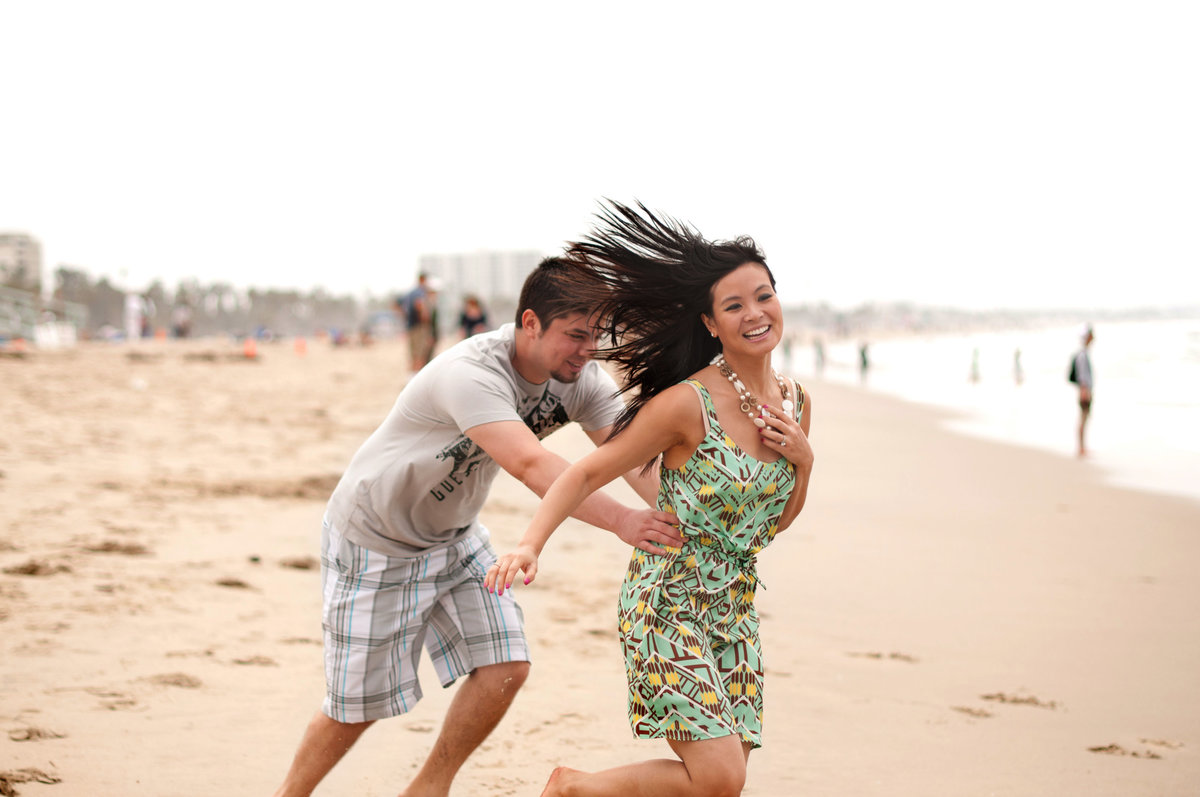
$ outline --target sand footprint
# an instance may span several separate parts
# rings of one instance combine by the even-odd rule
[[[33,726],[10,730],[8,733],[9,739],[15,742],[36,741],[47,739],[56,739],[65,738],[65,735],[46,729]]]
[[[278,666],[278,663],[270,657],[262,655],[255,655],[247,658],[235,659],[232,661],[236,664],[241,665],[268,666]]]
[[[0,771],[0,795],[6,796],[19,794],[13,784],[34,782],[46,784],[57,784],[62,782],[61,778],[35,768],[22,768],[17,770]]]
[[[101,699],[101,707],[112,711],[133,709],[139,704],[133,696],[126,693],[100,687],[88,687],[84,691]]]
[[[146,546],[139,543],[125,543],[113,540],[106,540],[102,542],[83,546],[82,550],[92,553],[112,553],[130,556],[144,556],[149,554],[150,550]]]
[[[1150,750],[1140,751],[1132,750],[1127,750],[1116,743],[1107,745],[1087,748],[1090,752],[1110,755],[1127,756],[1135,758],[1154,759],[1162,759],[1161,755]]]
[[[977,718],[990,718],[994,715],[985,709],[965,706],[951,706],[952,710]]]
[[[192,689],[196,689],[202,687],[202,681],[195,677],[185,673],[179,672],[173,673],[166,673],[150,676],[140,679],[144,681],[158,685]]]
[[[879,660],[887,659],[909,663],[917,663],[919,659],[911,655],[899,652],[893,652],[885,654],[881,652],[873,652],[849,652],[845,655],[852,657]]]
[[[70,567],[62,563],[54,564],[34,558],[25,563],[4,568],[3,573],[11,575],[47,576],[63,572],[72,572]]]
[[[76,691],[84,692],[100,699],[100,707],[109,710],[118,710],[131,709],[137,706],[137,701],[130,694],[105,687],[92,686],[94,687],[63,687],[48,689],[48,693],[62,693]]]
[[[1044,701],[1032,695],[1011,695],[1001,692],[980,695],[982,700],[1014,705],[1025,705],[1052,710],[1056,710],[1059,706],[1058,701]]]
[[[1109,755],[1125,756],[1136,758],[1155,760],[1164,757],[1159,753],[1151,749],[1135,750],[1129,750],[1118,744],[1114,743],[1106,745],[1087,748],[1090,752]],[[1139,743],[1169,750],[1177,750],[1183,747],[1183,743],[1162,739],[1141,738]]]

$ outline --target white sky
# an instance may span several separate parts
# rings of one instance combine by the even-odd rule
[[[419,253],[530,247],[549,253],[585,231],[601,197],[643,201],[718,238],[750,233],[764,247],[786,302],[910,301],[966,307],[1112,307],[1200,303],[1200,3],[1037,0],[918,2],[522,2],[69,2],[13,0],[0,4],[0,231],[28,231],[42,242],[47,277],[60,262],[138,289],[158,276],[171,288],[182,276],[252,285],[384,294],[409,286]]]

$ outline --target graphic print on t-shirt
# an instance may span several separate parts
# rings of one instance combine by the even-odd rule
[[[522,413],[525,424],[539,439],[543,439],[552,432],[568,423],[569,419],[560,398],[547,389],[539,401],[527,412]]]
[[[487,457],[487,453],[466,435],[460,435],[455,441],[436,455],[436,459],[453,462],[450,473],[430,492],[438,501],[442,501],[469,477]],[[525,424],[539,440],[568,423],[569,419],[560,397],[547,390],[539,398],[523,402],[520,411]]]

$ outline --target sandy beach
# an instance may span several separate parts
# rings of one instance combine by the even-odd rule
[[[816,466],[805,512],[760,558],[760,607],[767,664],[765,746],[751,756],[746,796],[1200,795],[1200,503],[1105,486],[1089,463],[958,436],[939,428],[939,412],[840,385],[812,382]],[[353,452],[386,413],[407,376],[403,344],[335,349],[311,340],[302,355],[289,342],[261,345],[253,362],[224,340],[97,345],[0,359],[0,507],[0,795],[267,795],[277,786],[323,693],[318,548],[323,503]],[[665,743],[633,740],[624,713],[624,675],[614,627],[616,595],[629,550],[611,535],[572,520],[549,543],[537,584],[518,590],[535,656],[531,677],[505,721],[462,771],[455,795],[537,795],[554,765],[593,769],[669,754]],[[426,698],[411,714],[378,723],[331,774],[317,794],[395,795],[425,757],[450,696],[428,667],[421,672]],[[502,473],[483,517],[499,550],[517,541],[537,498]],[[572,459],[589,449],[587,439],[573,427],[547,439],[548,446]],[[624,484],[612,492],[634,502]]]

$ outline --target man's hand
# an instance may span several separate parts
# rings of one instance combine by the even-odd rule
[[[667,552],[661,546],[680,548],[684,539],[678,529],[678,519],[674,514],[647,509],[645,510],[631,510],[623,517],[614,532],[624,542],[640,550],[661,556]]]

